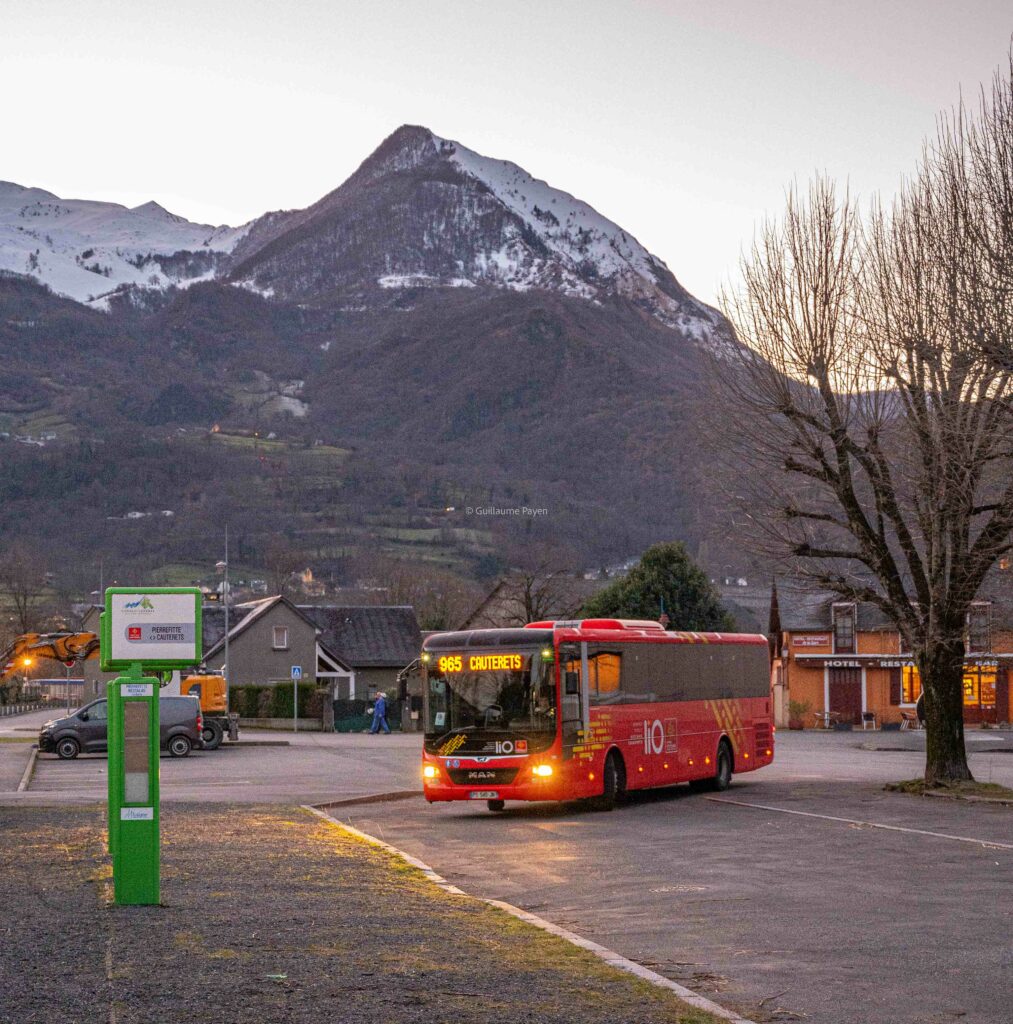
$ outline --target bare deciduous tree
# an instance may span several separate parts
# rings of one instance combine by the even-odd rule
[[[574,618],[580,610],[587,596],[586,590],[575,567],[578,563],[575,553],[550,544],[535,543],[516,547],[510,560],[516,564],[503,578],[499,602],[504,625],[523,625],[530,622]]]
[[[746,350],[715,359],[722,409],[737,411],[720,425],[725,451],[754,465],[751,481],[737,480],[736,492],[772,551],[786,558],[794,571],[848,599],[871,602],[895,621],[919,669],[925,696],[928,735],[925,777],[928,783],[971,778],[964,747],[962,690],[965,627],[969,608],[990,568],[1013,542],[1013,59],[1009,74],[997,76],[973,117],[962,108],[941,122],[936,141],[924,153],[918,173],[889,209],[875,207],[864,223],[850,197],[825,180],[816,181],[805,196],[792,189],[782,221],[764,224],[743,267],[744,287],[723,302]]]
[[[410,562],[388,556],[376,555],[360,560],[359,570],[362,577],[378,588],[377,599],[386,603],[413,606],[420,626],[423,630],[455,630],[480,599],[482,588],[450,571],[420,562]]]
[[[43,600],[46,589],[45,574],[41,564],[31,551],[21,546],[14,546],[0,562],[0,601],[8,605],[12,619],[10,624],[17,634],[26,633],[37,628],[43,615]]]

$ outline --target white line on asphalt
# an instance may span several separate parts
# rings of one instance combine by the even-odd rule
[[[27,790],[31,780],[35,766],[38,753],[38,746],[33,746],[31,750],[30,757],[26,766],[25,770],[18,786],[17,792],[23,792]]]
[[[451,894],[481,901],[592,953],[615,968],[631,974],[656,986],[671,991],[688,1004],[734,1024],[756,1024],[751,1020],[744,1018],[689,989],[607,948],[504,901],[471,896],[450,883],[425,863],[406,852],[334,818],[315,807],[303,805],[306,810],[350,833],[400,858],[419,870],[438,887]]]
[[[844,823],[855,824],[880,829],[912,834],[929,836],[980,845],[986,848],[1008,849],[1013,851],[1013,845],[1005,843],[912,828],[834,816],[757,804],[720,797],[706,797],[710,801],[755,809],[815,818]]]

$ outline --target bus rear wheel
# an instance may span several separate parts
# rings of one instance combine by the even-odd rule
[[[505,808],[505,801],[502,799],[489,799],[487,803],[488,810],[492,812],[502,812]]]
[[[730,787],[732,772],[732,753],[727,741],[723,739],[720,743],[718,748],[714,775],[709,777],[690,781],[689,785],[691,790],[695,792],[716,791],[724,791]]]
[[[625,793],[625,771],[618,755],[613,752],[607,756],[603,771],[603,791],[600,797],[594,798],[593,805],[596,810],[605,811],[613,811]]]
[[[717,762],[715,774],[711,782],[711,788],[716,791],[726,791],[730,786],[732,774],[732,756],[730,747],[726,741],[721,741],[717,753]]]

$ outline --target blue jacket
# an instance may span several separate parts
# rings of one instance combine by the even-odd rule
[[[375,702],[374,709],[374,717],[381,718],[386,718],[386,701],[384,697],[378,697]]]

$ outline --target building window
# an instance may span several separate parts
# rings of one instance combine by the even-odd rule
[[[988,709],[995,707],[996,699],[996,669],[991,667],[972,667],[965,669],[964,680],[964,693],[963,702],[966,707],[972,707]]]
[[[972,653],[986,653],[990,651],[990,634],[991,602],[975,602],[971,606],[967,616],[967,652]]]
[[[834,642],[834,653],[855,653],[855,604],[834,604],[832,609]]]
[[[912,666],[904,666],[902,672],[901,703],[911,705],[916,703],[921,692],[920,676],[916,667]]]
[[[996,685],[997,673],[994,667],[967,666],[964,671],[963,682],[963,705],[966,707],[990,709],[996,706]],[[912,666],[905,666],[902,671],[902,703],[912,705],[916,703],[922,691],[918,669]]]
[[[287,650],[289,645],[288,638],[288,627],[276,626],[273,629],[273,649],[278,650]]]

